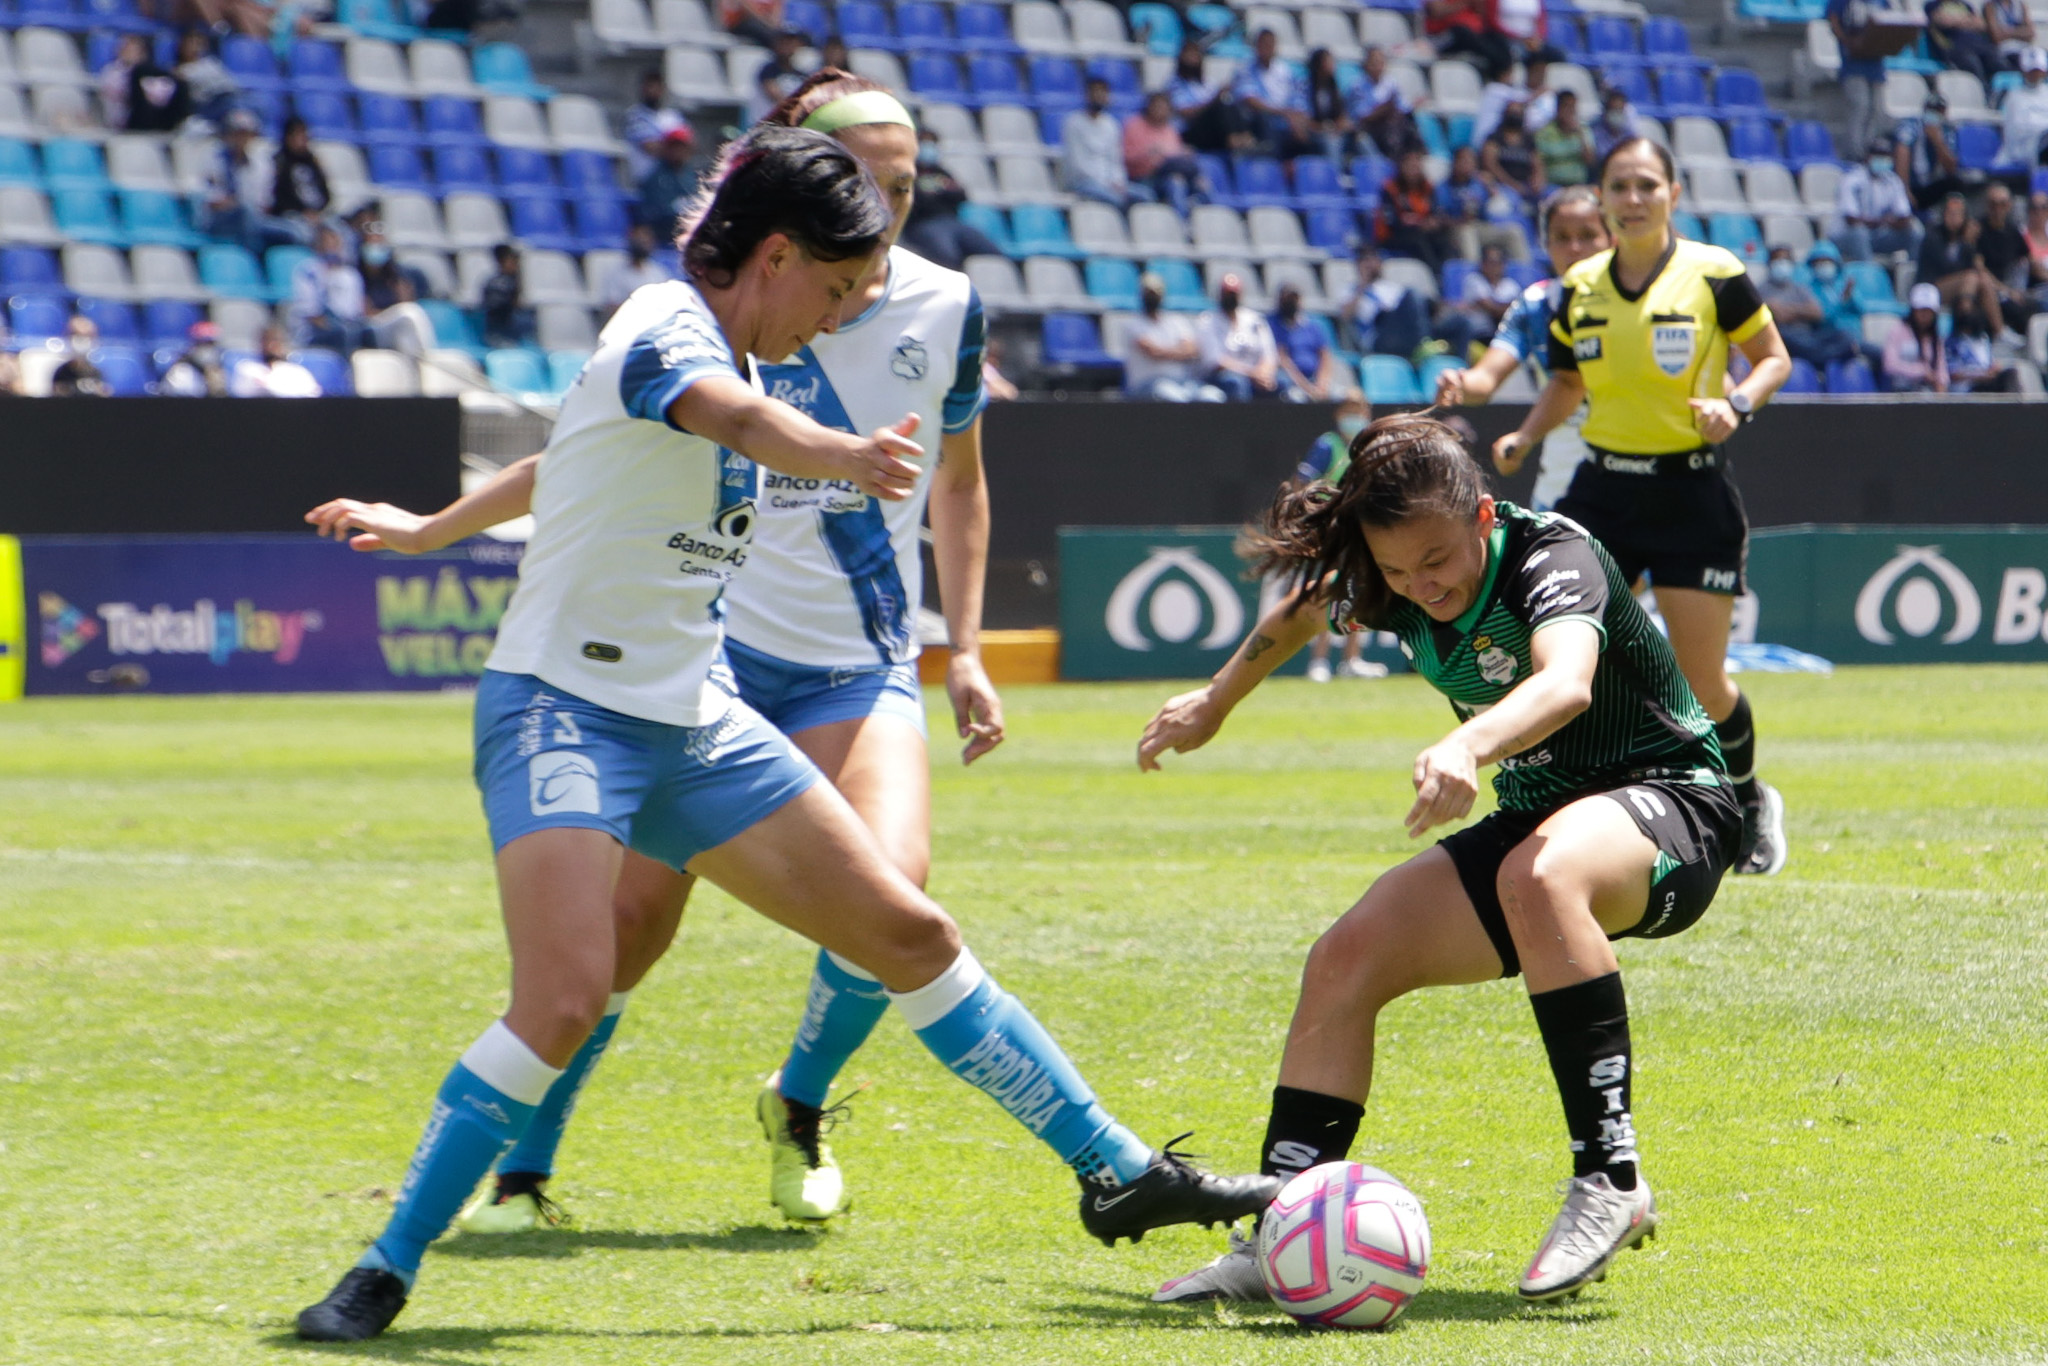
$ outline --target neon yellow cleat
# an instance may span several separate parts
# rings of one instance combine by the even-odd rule
[[[772,1148],[771,1200],[790,1221],[819,1224],[848,1208],[840,1170],[830,1148],[819,1138],[825,1110],[785,1098],[779,1092],[780,1070],[769,1078],[757,1099],[757,1117]]]
[[[543,1193],[542,1186],[547,1177],[528,1173],[510,1173],[497,1176],[492,1184],[479,1190],[458,1216],[457,1227],[467,1234],[498,1235],[528,1233],[544,1225],[553,1227],[565,1222],[566,1217],[559,1207]]]

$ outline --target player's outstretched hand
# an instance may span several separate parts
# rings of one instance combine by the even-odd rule
[[[957,734],[966,742],[961,753],[962,764],[970,764],[1002,743],[1005,735],[1001,701],[978,655],[971,652],[953,654],[948,666],[946,688],[955,713]]]
[[[911,439],[921,422],[918,415],[910,414],[891,427],[879,428],[851,452],[852,468],[847,477],[864,493],[891,501],[900,501],[911,496],[921,470],[909,462],[923,457],[925,448]]]
[[[1466,371],[1461,368],[1444,370],[1437,375],[1435,405],[1441,407],[1463,406],[1465,400],[1465,385]]]
[[[1709,444],[1718,444],[1728,439],[1740,427],[1740,418],[1725,398],[1690,398],[1688,402],[1692,409],[1694,425],[1704,441]]]
[[[1448,738],[1420,753],[1415,763],[1412,777],[1418,797],[1403,821],[1411,838],[1420,836],[1432,827],[1461,819],[1470,812],[1478,792],[1477,762],[1470,751],[1454,738]]]
[[[346,541],[353,550],[365,552],[387,549],[407,554],[416,554],[440,548],[430,543],[425,533],[429,519],[386,503],[366,503],[342,497],[325,503],[306,513],[305,520],[323,536]]]
[[[1498,472],[1505,476],[1512,476],[1519,471],[1528,453],[1528,443],[1516,432],[1510,432],[1497,439],[1492,448],[1493,462]]]
[[[1206,744],[1220,729],[1223,717],[1215,706],[1209,688],[1203,688],[1171,698],[1148,723],[1140,739],[1137,754],[1138,765],[1142,771],[1157,771],[1160,767],[1159,756],[1168,751],[1185,754]]]

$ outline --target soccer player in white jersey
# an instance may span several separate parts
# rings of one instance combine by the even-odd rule
[[[1562,290],[1560,282],[1567,268],[1613,246],[1595,186],[1571,186],[1551,194],[1542,205],[1540,224],[1554,276],[1528,286],[1507,311],[1480,362],[1468,369],[1447,370],[1438,376],[1436,399],[1438,406],[1485,405],[1518,365],[1525,365],[1539,390],[1548,380],[1546,359],[1550,323]],[[1563,496],[1579,466],[1590,453],[1581,433],[1587,409],[1583,406],[1545,438],[1530,506],[1537,511],[1548,511]]]
[[[915,415],[866,436],[832,431],[762,393],[750,357],[788,358],[838,320],[843,303],[876,264],[892,217],[869,173],[840,145],[813,130],[760,128],[735,150],[683,246],[686,280],[642,288],[613,318],[567,399],[533,487],[534,534],[477,697],[475,769],[493,839],[513,970],[511,1002],[444,1080],[383,1234],[323,1300],[299,1314],[300,1337],[356,1341],[380,1334],[405,1305],[423,1255],[485,1174],[517,1142],[604,1014],[620,957],[612,903],[627,847],[677,872],[688,869],[872,974],[924,1044],[960,1077],[990,1094],[1077,1171],[1084,1227],[1108,1243],[1167,1223],[1223,1221],[1262,1208],[1278,1187],[1272,1178],[1217,1178],[1150,1148],[1106,1113],[1043,1027],[980,967],[943,911],[900,873],[817,767],[732,692],[722,669],[721,595],[749,552],[764,466],[801,478],[847,482],[870,498],[903,499],[918,479]]]
[[[725,598],[727,651],[739,696],[795,742],[839,788],[903,874],[922,886],[930,861],[929,775],[913,616],[922,595],[918,525],[929,502],[936,564],[952,650],[946,684],[969,764],[1002,741],[1001,703],[980,662],[978,643],[989,518],[981,455],[983,314],[969,280],[893,244],[911,209],[918,143],[909,113],[876,82],[829,68],[815,73],[767,116],[766,122],[827,132],[854,153],[873,174],[893,212],[884,264],[846,302],[837,325],[785,362],[760,367],[765,391],[838,430],[869,430],[911,410],[925,432],[942,431],[939,460],[925,464],[910,497],[893,503],[868,498],[850,485],[765,473],[754,545]],[[757,1113],[772,1147],[771,1197],[788,1218],[811,1223],[829,1218],[847,1202],[841,1173],[821,1134],[831,1081],[877,1025],[888,1003],[880,984],[844,958],[820,951],[791,1050],[758,1097]],[[476,1233],[522,1232],[557,1214],[543,1190],[576,1098],[613,1034],[630,994],[672,940],[690,889],[690,877],[629,853],[619,882],[619,971],[607,1013],[523,1137],[499,1164],[496,1180],[462,1212],[460,1227]],[[357,541],[412,551],[436,548],[526,510],[535,462],[529,458],[441,513],[422,519],[389,507],[336,499],[308,516],[330,531],[358,528],[385,533]]]

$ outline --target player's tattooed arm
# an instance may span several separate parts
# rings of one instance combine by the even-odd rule
[[[1277,643],[1271,638],[1256,631],[1245,643],[1242,650],[1243,656],[1247,663],[1254,661],[1262,654]]]
[[[1274,605],[1208,686],[1169,699],[1145,728],[1138,747],[1138,763],[1141,770],[1157,770],[1159,757],[1167,751],[1184,753],[1199,747],[1211,739],[1240,700],[1324,628],[1321,602],[1302,594],[1293,594]]]

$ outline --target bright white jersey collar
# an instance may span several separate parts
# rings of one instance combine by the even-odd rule
[[[874,667],[906,660],[915,655],[915,612],[921,601],[922,567],[918,536],[943,435],[969,429],[987,403],[981,377],[986,330],[981,305],[966,277],[897,247],[888,254],[889,279],[881,297],[856,320],[820,337],[787,363],[760,367],[764,390],[830,427],[863,434],[918,414],[917,439],[926,451],[914,496],[896,503],[870,499],[849,484],[800,479],[761,470],[761,515],[749,561],[726,593],[727,628],[733,639],[771,656],[815,667]]]

